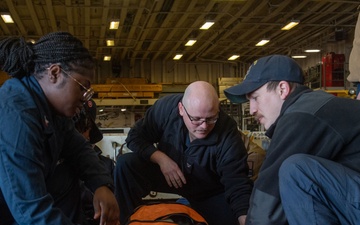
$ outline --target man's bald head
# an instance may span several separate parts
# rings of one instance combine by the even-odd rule
[[[217,93],[215,89],[210,83],[203,81],[198,81],[191,83],[186,89],[183,98],[182,103],[189,107],[193,107],[201,105],[216,107],[220,106],[219,105],[219,99]]]

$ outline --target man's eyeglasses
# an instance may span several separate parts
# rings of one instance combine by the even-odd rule
[[[80,85],[85,91],[82,98],[83,98],[82,101],[85,102],[89,101],[92,97],[94,93],[94,90],[90,87],[91,88],[87,88],[76,79],[67,72],[62,69],[61,69],[63,72],[64,73],[68,76],[74,81]]]
[[[204,122],[209,125],[215,124],[217,122],[218,118],[218,116],[211,118],[206,118],[204,119],[190,116],[187,111],[184,105],[181,103],[189,119],[193,125],[197,125],[198,126],[202,125]]]

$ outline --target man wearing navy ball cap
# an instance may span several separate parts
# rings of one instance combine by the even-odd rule
[[[279,55],[270,55],[257,60],[251,65],[243,82],[224,91],[228,99],[235,103],[250,102],[250,112],[258,122],[262,124],[266,130],[266,135],[271,139],[266,158],[263,163],[258,178],[255,182],[246,221],[246,225],[325,224],[357,224],[360,219],[360,213],[356,206],[360,198],[359,174],[360,170],[360,118],[358,114],[360,110],[360,102],[353,99],[338,97],[320,90],[315,92],[303,84],[304,80],[302,69],[295,61],[287,56]],[[331,189],[331,183],[337,183],[344,186]],[[324,200],[323,196],[329,197]]]
[[[228,99],[233,102],[242,103],[247,101],[246,94],[251,93],[265,84],[270,81],[278,81],[285,80],[291,82],[302,84],[304,83],[304,79],[303,72],[299,65],[293,60],[288,57],[279,55],[271,55],[273,56],[264,57],[257,60],[251,65],[247,73],[243,82],[237,85],[232,87],[225,90],[225,94]]]

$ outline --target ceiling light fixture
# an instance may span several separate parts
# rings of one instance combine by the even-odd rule
[[[104,56],[103,61],[110,61],[111,60],[111,56]]]
[[[300,21],[298,20],[293,20],[288,23],[288,24],[281,28],[281,30],[290,30],[291,29],[300,23]]]
[[[1,16],[4,22],[7,23],[14,23],[14,22],[10,14],[8,13],[1,13]]]
[[[316,53],[322,51],[319,49],[307,49],[305,50],[304,51],[304,52],[309,53]]]
[[[120,22],[119,20],[114,20],[110,22],[109,30],[110,29],[115,30],[119,28]]]
[[[271,40],[267,39],[262,39],[261,41],[256,44],[256,46],[263,46],[269,42]]]
[[[290,57],[293,57],[291,58],[298,59],[302,59],[308,57],[304,55],[294,55]]]
[[[240,55],[232,55],[232,56],[227,59],[229,60],[234,60],[240,57]]]
[[[109,48],[109,46],[114,46],[114,39],[108,39],[106,40],[106,44]]]
[[[184,55],[182,54],[176,54],[173,59],[174,60],[178,60]]]
[[[37,42],[33,39],[28,39],[27,42],[29,42],[33,44],[35,44]]]
[[[213,21],[206,21],[200,28],[200,29],[205,30],[209,29],[214,23]]]
[[[192,39],[188,40],[188,42],[184,45],[187,46],[193,46],[196,42],[198,40]]]

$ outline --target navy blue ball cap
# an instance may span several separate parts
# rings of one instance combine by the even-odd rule
[[[303,84],[304,82],[304,75],[302,69],[296,61],[289,57],[284,55],[271,55],[269,56],[263,57],[253,62],[245,76],[244,80],[240,83],[234,86],[224,90],[224,94],[231,102],[236,103],[243,103],[247,101],[246,95],[258,89],[268,82],[271,81],[285,81]]]

